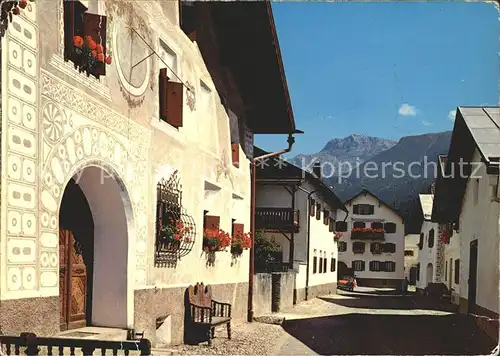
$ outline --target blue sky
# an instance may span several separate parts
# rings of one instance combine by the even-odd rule
[[[273,2],[273,10],[297,127],[306,133],[297,137],[292,155],[320,151],[326,142],[335,137],[344,137],[354,133],[398,140],[402,136],[451,130],[454,125],[448,114],[460,105],[498,105],[498,89],[500,77],[499,44],[500,28],[499,13],[493,4],[460,2],[418,3],[385,2],[377,3]],[[267,150],[280,150],[286,145],[286,137],[274,135],[256,135],[256,144]]]

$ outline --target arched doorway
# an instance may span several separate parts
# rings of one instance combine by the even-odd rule
[[[428,263],[426,271],[426,286],[433,282],[433,267],[432,263]]]
[[[60,250],[60,283],[61,329],[72,329],[89,325],[122,328],[128,328],[133,321],[133,297],[129,282],[129,235],[133,226],[131,209],[128,197],[122,185],[101,167],[87,166],[71,178],[65,189],[59,210],[60,224],[59,232]]]
[[[349,275],[353,275],[353,274],[350,268],[349,269],[347,265],[345,262],[339,261],[338,263],[338,267],[337,280],[341,280],[344,276]]]

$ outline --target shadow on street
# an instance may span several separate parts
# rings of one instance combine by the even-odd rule
[[[443,300],[436,300],[433,298],[415,295],[397,296],[392,297],[386,296],[382,297],[378,295],[366,293],[367,294],[349,293],[344,292],[341,294],[350,297],[345,299],[340,299],[325,297],[319,297],[321,300],[345,307],[359,309],[388,309],[409,310],[416,309],[435,310],[451,312],[457,312],[457,306]]]
[[[286,321],[283,327],[289,334],[303,343],[315,352],[322,355],[345,354],[369,354],[426,355],[454,355],[489,354],[497,345],[478,329],[470,317],[458,314],[444,315],[415,315],[345,314],[339,315]]]

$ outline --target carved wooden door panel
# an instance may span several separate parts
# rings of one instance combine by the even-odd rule
[[[72,232],[68,230],[69,272],[70,277],[69,282],[69,305],[68,309],[69,313],[69,328],[73,328],[84,327],[86,324],[86,309],[87,287],[87,273],[86,266],[84,262],[82,245],[77,241],[76,241]]]
[[[60,288],[61,330],[72,329],[86,326],[86,306],[87,284],[87,273],[82,251],[81,245],[75,240],[73,232],[60,228],[59,238],[60,244]]]
[[[67,237],[67,230],[61,228],[59,232],[59,284],[60,306],[60,326],[61,330],[66,330],[68,326],[67,323],[67,311],[68,289],[67,280],[68,282],[68,261],[67,244],[68,246]]]

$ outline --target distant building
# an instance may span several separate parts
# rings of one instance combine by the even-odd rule
[[[409,279],[411,286],[416,284],[418,268],[418,255],[419,249],[418,245],[419,241],[419,234],[407,234],[405,237],[404,260],[404,273],[405,277]]]
[[[402,217],[388,205],[364,188],[360,193],[345,202],[348,213],[337,211],[336,233],[343,234],[338,243],[339,251],[339,274],[348,273],[352,270],[360,286],[386,287],[394,287],[399,288],[404,277],[404,251],[405,247],[404,234],[404,222]]]

